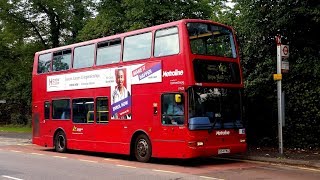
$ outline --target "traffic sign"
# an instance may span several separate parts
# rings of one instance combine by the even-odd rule
[[[289,56],[289,46],[287,45],[281,45],[281,56],[284,58],[288,58]]]
[[[276,81],[282,80],[282,74],[273,74],[273,79]]]
[[[281,35],[277,35],[276,37],[275,35],[275,38],[277,45],[281,45]]]
[[[289,62],[286,60],[282,60],[281,65],[281,72],[283,73],[287,73],[289,70]]]

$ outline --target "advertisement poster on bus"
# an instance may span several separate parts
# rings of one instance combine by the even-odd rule
[[[83,89],[106,87],[110,87],[111,105],[111,119],[131,119],[131,108],[132,104],[131,95],[132,97],[131,91],[132,85],[139,84],[144,84],[162,82],[162,66],[161,61],[156,61],[154,62],[150,62],[121,67],[122,68],[113,68],[96,70],[74,73],[58,75],[48,76],[47,79],[47,92],[70,90]]]
[[[62,91],[66,90],[87,89],[91,88],[112,87],[116,82],[115,74],[115,70],[120,68],[109,68],[105,69],[102,69],[82,72],[65,74],[59,75],[47,76],[47,92]],[[156,61],[154,62],[149,62],[142,64],[138,64],[127,66],[122,67],[126,72],[126,77],[125,81],[127,84],[126,89],[130,85],[138,84],[144,84],[162,82],[162,68],[161,61]]]
[[[132,79],[131,77],[132,84],[145,84],[149,83],[162,82],[162,73],[161,69],[162,69],[160,60],[155,62],[150,62],[142,64],[134,65],[130,67],[131,71]]]
[[[131,88],[130,73],[128,73],[128,68],[120,68],[118,69],[112,69],[111,73],[114,72],[114,77],[115,81],[116,82],[111,85],[111,110],[112,114],[111,119],[131,119]]]

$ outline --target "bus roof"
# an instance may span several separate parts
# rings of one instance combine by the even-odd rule
[[[36,54],[43,54],[55,51],[57,51],[65,49],[77,47],[89,44],[93,44],[98,42],[110,40],[124,37],[133,35],[147,32],[168,27],[173,26],[180,24],[185,24],[191,22],[211,23],[212,23],[229,28],[232,28],[230,27],[220,23],[214,22],[210,20],[192,19],[183,19],[181,20],[180,20],[163,24],[153,26],[136,30],[126,32],[117,34],[95,39],[90,40],[72,44],[58,47],[44,50],[36,52]]]

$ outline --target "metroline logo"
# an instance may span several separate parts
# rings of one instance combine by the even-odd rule
[[[226,131],[216,131],[216,135],[220,136],[221,135],[230,135],[230,131],[224,130]]]
[[[54,86],[59,85],[59,78],[49,78],[49,86]]]
[[[183,70],[174,69],[176,70],[172,71],[163,71],[163,77],[167,77],[178,76],[182,76],[184,74]]]

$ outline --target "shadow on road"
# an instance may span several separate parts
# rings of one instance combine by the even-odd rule
[[[239,161],[233,160],[229,160],[212,157],[208,157],[210,158],[202,158],[182,159],[174,159],[156,158],[152,158],[150,162],[149,163],[161,165],[172,165],[186,167],[197,167],[213,165],[223,165],[232,164]],[[93,152],[77,150],[69,150],[65,153],[69,154],[82,155],[95,157],[115,159],[129,161],[136,161],[136,160],[128,155],[124,155],[105,153]],[[46,149],[43,151],[47,151],[54,152],[54,150],[52,149]]]
[[[210,158],[204,158],[182,159],[172,159],[156,158],[152,158],[150,162],[149,163],[161,165],[171,165],[187,167],[197,167],[211,165],[222,165],[231,164],[236,162],[238,161],[232,160],[224,160],[212,157]],[[129,161],[136,161],[131,157],[127,155],[112,154],[106,153],[91,152],[87,151],[73,150],[68,150],[67,153],[70,154],[75,154],[88,156],[105,158],[109,158],[122,160]],[[31,140],[31,133],[18,133],[4,132],[0,132],[0,137],[22,139],[27,139]],[[53,148],[47,148],[42,150],[42,151],[46,151],[53,152]]]

